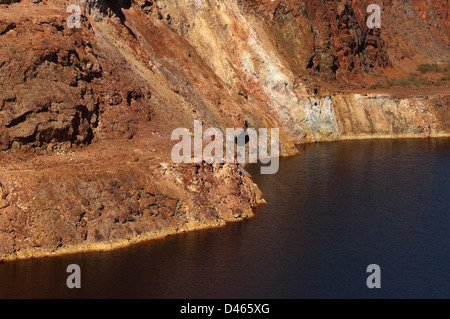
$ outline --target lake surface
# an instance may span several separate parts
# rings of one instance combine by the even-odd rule
[[[281,159],[278,174],[260,176],[258,164],[246,167],[264,193],[268,204],[258,208],[254,218],[218,229],[199,231],[152,241],[112,252],[90,253],[10,263],[0,265],[0,298],[267,298],[450,298],[450,139],[348,141],[298,146],[301,154],[296,157]],[[70,290],[66,286],[68,264],[78,264],[81,268],[81,289]],[[371,264],[378,264],[381,269],[381,289],[368,289],[366,267]]]

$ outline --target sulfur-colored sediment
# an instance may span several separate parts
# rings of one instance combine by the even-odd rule
[[[279,128],[281,156],[298,154],[295,144],[349,139],[450,137],[450,88],[446,66],[450,63],[448,9],[444,0],[383,1],[381,29],[369,29],[366,23],[368,5],[374,1],[278,0],[159,0],[155,1],[127,0],[80,0],[81,28],[69,29],[67,23],[69,1],[57,0],[0,0],[0,260],[10,260],[95,250],[109,250],[145,240],[187,231],[219,226],[253,216],[255,207],[264,202],[263,195],[238,164],[174,164],[171,157],[173,130],[181,127],[193,131],[194,120],[203,120],[204,128],[215,127],[225,132],[225,128]],[[418,65],[438,65],[435,71],[421,74]]]

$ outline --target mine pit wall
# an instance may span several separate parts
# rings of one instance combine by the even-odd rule
[[[447,94],[428,97],[400,98],[381,94],[342,94],[318,98],[310,97],[299,100],[297,109],[292,112],[300,115],[290,120],[292,129],[298,134],[294,142],[298,144],[303,143],[322,141],[330,141],[350,139],[390,138],[417,137],[441,137],[450,136],[450,98]]]
[[[239,166],[231,164],[192,164],[174,165],[139,162],[128,164],[126,169],[111,167],[106,173],[103,167],[86,167],[81,170],[71,166],[33,171],[5,171],[0,173],[0,261],[59,255],[77,252],[107,250],[127,246],[141,241],[194,230],[222,226],[227,223],[252,217],[254,208],[264,202],[262,193]],[[292,120],[302,134],[297,142],[332,141],[346,139],[450,136],[449,97],[445,95],[426,98],[397,98],[385,95],[369,94],[348,94],[317,98],[311,97],[299,100],[297,112],[302,116]]]
[[[0,27],[5,61],[0,61],[1,70],[6,76],[0,78],[0,149],[46,146],[45,143],[78,143],[106,141],[114,136],[128,136],[136,119],[151,119],[162,127],[188,127],[203,114],[207,125],[221,128],[242,126],[245,118],[256,127],[279,127],[281,131],[281,155],[294,155],[293,144],[347,139],[450,136],[449,94],[402,98],[387,94],[334,94],[341,83],[357,83],[378,68],[381,75],[388,60],[395,66],[426,62],[423,57],[442,57],[443,62],[448,61],[446,25],[434,20],[430,30],[412,28],[420,20],[417,12],[444,12],[443,1],[427,1],[427,10],[413,10],[405,21],[394,20],[396,10],[403,13],[411,5],[385,6],[384,26],[390,26],[381,34],[370,34],[364,27],[365,8],[370,1],[288,1],[289,8],[270,1],[192,1],[178,0],[156,1],[118,1],[119,5],[108,7],[113,1],[85,0],[90,27],[71,32],[77,36],[67,36],[63,19],[59,14],[37,24],[28,19],[9,16]],[[137,163],[123,163],[122,167],[84,165],[82,169],[70,165],[48,169],[1,170],[0,175],[0,260],[11,260],[122,247],[144,240],[202,228],[221,226],[228,222],[252,217],[254,207],[264,202],[257,186],[235,165],[181,165],[159,164],[142,160]],[[25,43],[33,43],[34,52],[18,50],[17,33]],[[59,87],[55,87],[46,74],[51,66]],[[414,51],[405,44],[411,39],[419,39]],[[316,83],[320,78],[322,85],[329,83],[333,90],[329,91]],[[442,31],[442,41],[436,36],[435,27]],[[423,1],[413,0],[414,6],[423,6]],[[56,88],[74,93],[62,95]],[[48,49],[60,55],[47,55]],[[33,32],[41,32],[42,37],[35,37]],[[38,52],[42,58],[31,60]],[[417,57],[407,55],[417,50]],[[71,53],[80,57],[70,60]],[[48,6],[37,5],[42,11]]]
[[[428,97],[398,98],[383,95],[369,94],[365,95],[357,94],[344,96],[336,96],[333,98],[334,112],[336,119],[339,134],[341,139],[361,138],[394,137],[429,137],[450,136],[450,99],[448,95],[444,95]]]

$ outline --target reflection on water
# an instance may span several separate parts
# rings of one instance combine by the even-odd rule
[[[201,231],[162,239],[111,252],[82,254],[4,264],[0,265],[0,298],[28,297],[145,298],[415,298],[450,298],[450,139],[445,139],[418,140],[350,141],[299,146],[301,155],[281,160],[279,172],[274,175],[259,175],[259,167],[255,165],[247,167],[264,194],[269,204],[258,208],[255,217],[247,221],[231,224],[223,228]],[[82,289],[70,291],[66,286],[66,267],[73,263],[80,265]],[[382,274],[381,289],[368,289],[366,285],[366,267],[373,263],[380,265]]]

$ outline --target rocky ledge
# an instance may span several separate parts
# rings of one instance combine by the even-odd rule
[[[382,7],[381,28],[372,30],[366,25],[367,9],[373,0],[244,0],[151,0],[79,0],[80,28],[68,28],[67,18],[76,11],[66,12],[72,1],[56,0],[0,0],[0,261],[120,247],[144,240],[192,230],[218,226],[253,216],[253,210],[264,201],[261,193],[243,168],[236,164],[173,164],[171,133],[179,127],[193,131],[194,120],[202,120],[204,127],[229,128],[280,128],[280,155],[285,156],[297,154],[296,143],[362,138],[430,137],[450,136],[449,31],[446,2],[437,0],[379,1]]]
[[[145,151],[131,152],[134,157],[128,157],[126,153],[116,152],[114,161],[106,157],[94,156],[89,152],[60,152],[50,155],[31,158],[25,155],[1,155],[2,167],[0,174],[0,260],[10,260],[96,250],[109,250],[145,240],[188,231],[222,226],[226,223],[253,217],[253,208],[263,203],[262,194],[240,166],[231,164],[156,164]]]

